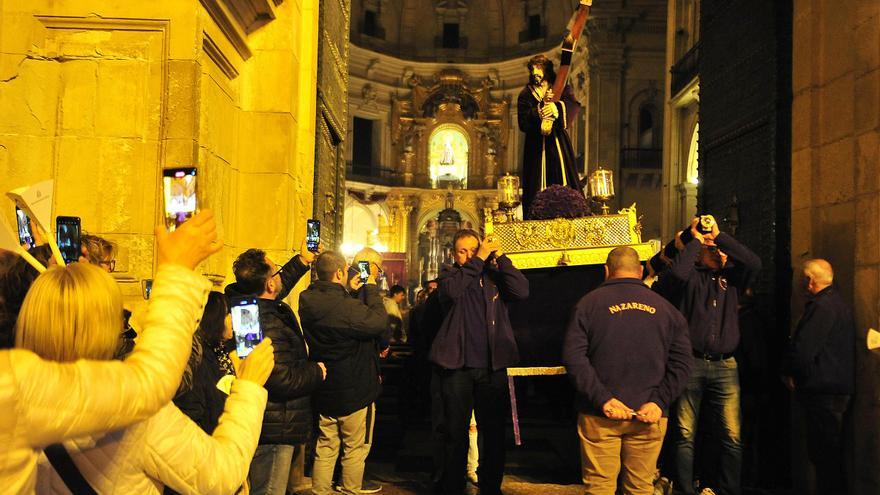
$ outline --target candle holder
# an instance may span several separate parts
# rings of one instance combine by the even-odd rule
[[[505,211],[507,217],[507,221],[511,222],[515,220],[515,212],[517,207],[521,204],[520,187],[520,180],[518,176],[511,176],[509,173],[499,179],[497,184],[498,194],[498,201],[499,207]]]
[[[590,197],[597,202],[601,202],[602,215],[608,215],[610,210],[606,203],[614,198],[613,171],[604,169],[600,166],[598,170],[589,175],[589,179]]]

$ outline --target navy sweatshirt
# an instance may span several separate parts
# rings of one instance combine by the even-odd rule
[[[610,279],[582,298],[575,307],[564,339],[563,362],[577,392],[579,411],[590,415],[603,416],[602,407],[610,398],[616,398],[635,411],[648,402],[655,402],[666,416],[670,404],[680,395],[688,381],[693,360],[688,336],[687,323],[679,311],[661,296],[634,278]]]
[[[439,277],[438,298],[445,317],[432,345],[429,355],[430,361],[445,369],[458,369],[463,367],[500,369],[515,365],[519,359],[518,351],[507,309],[507,303],[528,298],[529,282],[505,254],[496,258],[496,263],[486,262],[475,255],[463,265],[444,266]]]
[[[833,287],[827,287],[812,297],[807,301],[803,315],[799,321],[789,347],[783,367],[783,373],[794,378],[796,391],[802,393],[831,394],[852,395],[854,391],[855,326],[852,314],[848,306]]]
[[[695,265],[703,245],[696,239],[690,240],[674,260],[669,270],[663,274],[664,283],[669,283],[667,290],[674,292],[678,299],[678,307],[688,322],[691,342],[694,351],[701,353],[732,353],[737,348],[740,338],[738,307],[739,295],[761,269],[761,260],[756,254],[729,235],[721,232],[714,241],[728,257],[728,262],[719,272]]]

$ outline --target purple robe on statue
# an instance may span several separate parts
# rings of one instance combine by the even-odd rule
[[[541,98],[531,85],[526,85],[518,96],[517,107],[519,128],[525,135],[524,153],[521,171],[523,193],[522,202],[524,217],[528,219],[529,209],[536,194],[552,184],[559,184],[581,191],[572,145],[567,131],[580,108],[580,104],[575,100],[570,86],[566,85],[559,101],[555,103],[559,114],[554,122],[551,133],[545,137],[541,132],[541,118],[538,109]]]

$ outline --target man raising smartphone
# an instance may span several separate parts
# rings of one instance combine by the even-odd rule
[[[232,266],[237,281],[226,288],[227,297],[257,296],[260,326],[265,337],[271,338],[275,352],[275,366],[265,386],[269,393],[259,444],[250,468],[251,493],[257,495],[278,493],[283,495],[287,487],[291,464],[297,449],[302,449],[312,435],[312,421],[311,394],[327,375],[324,363],[310,361],[303,334],[292,310],[283,300],[302,277],[308,272],[317,254],[308,250],[304,241],[299,254],[293,257],[283,266],[279,266],[270,260],[262,250],[250,249],[241,254]]]
[[[483,443],[480,453],[479,479],[480,493],[484,495],[500,494],[505,460],[504,424],[509,400],[505,368],[515,365],[520,358],[506,306],[508,301],[521,300],[528,298],[529,282],[503,253],[499,242],[490,236],[482,242],[477,232],[467,229],[457,232],[453,240],[455,265],[444,267],[439,278],[439,300],[445,317],[431,348],[429,359],[436,366],[434,379],[438,380],[442,398],[444,422],[442,444],[442,472],[439,489],[442,494],[464,493],[469,440],[468,435],[472,409],[475,413]]]

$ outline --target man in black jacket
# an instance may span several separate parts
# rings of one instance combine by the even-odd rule
[[[662,277],[671,284],[667,289],[677,297],[679,309],[688,321],[690,338],[694,359],[691,376],[676,406],[677,426],[676,463],[677,475],[675,493],[689,495],[694,494],[693,463],[698,421],[702,407],[707,408],[713,423],[719,427],[721,459],[719,464],[718,495],[739,495],[741,491],[741,465],[742,453],[741,430],[740,386],[736,359],[732,356],[740,341],[738,306],[739,297],[761,268],[761,260],[757,255],[728,234],[719,231],[717,224],[713,224],[711,232],[703,234],[697,229],[700,219],[695,217],[690,228],[691,237],[674,259],[672,265]]]
[[[294,256],[283,266],[279,266],[270,260],[262,250],[250,249],[240,255],[232,266],[237,281],[225,289],[228,297],[254,296],[258,297],[259,319],[263,335],[272,339],[275,357],[275,366],[265,386],[269,394],[259,444],[251,465],[249,476],[252,495],[285,494],[293,457],[297,448],[302,449],[312,435],[312,417],[311,394],[327,375],[323,363],[310,361],[302,332],[293,311],[283,300],[304,274],[308,273],[316,254],[306,250],[304,241],[301,254]]]
[[[830,495],[847,493],[847,483],[844,475],[843,420],[854,390],[855,325],[850,309],[833,286],[833,268],[826,260],[814,259],[804,263],[803,272],[809,298],[791,340],[783,366],[784,380],[804,409],[806,420],[808,453],[816,471],[817,492]]]
[[[334,467],[342,445],[342,468],[340,490],[345,494],[354,495],[360,492],[366,458],[370,450],[375,414],[375,402],[380,392],[377,341],[388,328],[387,315],[381,295],[376,285],[377,266],[372,263],[370,274],[362,290],[364,301],[349,296],[346,289],[348,267],[340,254],[326,251],[315,262],[318,280],[300,295],[300,317],[313,359],[325,362],[327,367],[327,379],[314,393],[314,406],[319,415],[319,433],[312,475],[313,495],[328,495],[332,493],[331,485]]]

